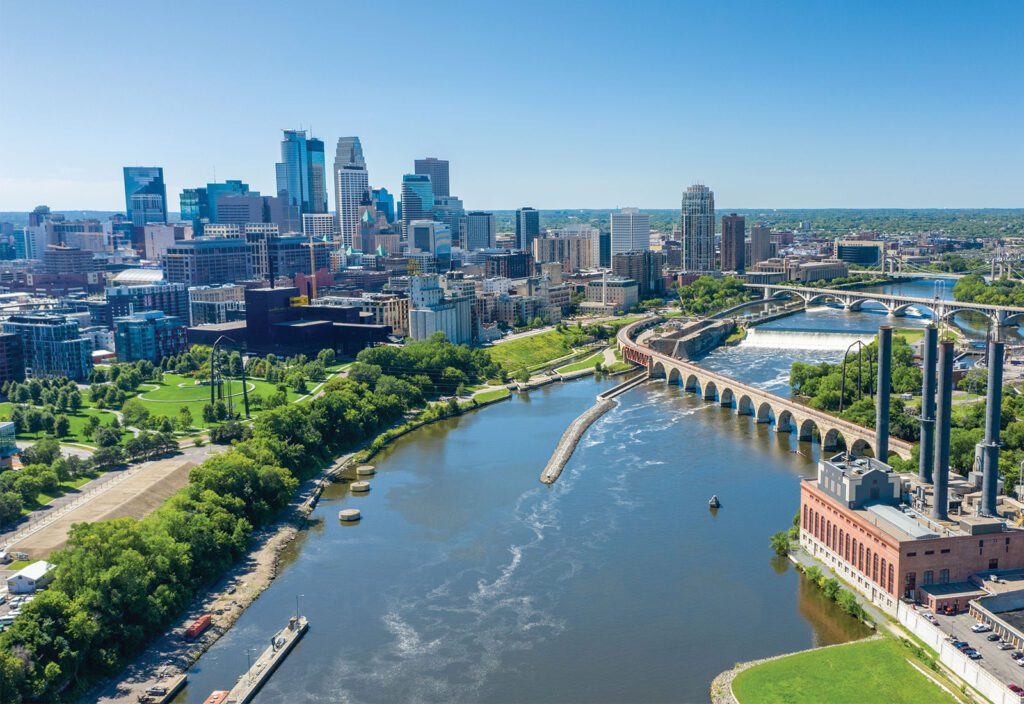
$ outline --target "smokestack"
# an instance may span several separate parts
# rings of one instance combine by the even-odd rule
[[[937,446],[935,451],[933,476],[934,488],[932,515],[936,520],[948,520],[948,485],[951,412],[954,351],[952,342],[945,341],[940,344],[938,357],[939,367],[937,406]]]
[[[935,401],[937,353],[937,344],[938,332],[936,326],[930,325],[925,328],[923,346],[922,385],[922,397],[920,421],[920,437],[919,476],[920,481],[927,483],[932,483],[932,469],[934,461],[935,426]]]
[[[878,366],[876,412],[876,430],[875,457],[882,462],[887,462],[888,455],[890,409],[891,374],[892,358],[892,334],[893,328],[889,326],[880,326],[878,334]]]
[[[984,516],[997,516],[997,495],[1002,391],[1004,344],[990,339],[988,349],[988,383],[986,409],[985,440],[984,439],[982,499],[980,513]]]

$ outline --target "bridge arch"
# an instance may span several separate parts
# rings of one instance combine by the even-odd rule
[[[666,375],[666,371],[665,366],[661,361],[656,361],[652,366],[650,372],[651,378],[664,378]]]
[[[757,407],[756,422],[759,423],[770,423],[774,416],[774,412],[770,404],[766,400]]]
[[[817,424],[813,419],[808,417],[801,420],[798,425],[798,439],[802,441],[811,441],[815,435],[821,436],[820,429]]]
[[[911,302],[909,303],[903,303],[893,306],[890,311],[892,316],[904,316],[909,308],[913,308],[927,311],[930,316],[934,319],[938,319],[939,317],[934,306],[916,302]]]
[[[703,391],[702,398],[706,400],[715,400],[718,396],[718,390],[715,382],[711,380],[707,380],[703,386]]]
[[[830,452],[844,449],[848,446],[845,438],[838,428],[830,428],[824,435],[822,439],[822,449]]]
[[[874,455],[873,449],[871,443],[867,440],[862,438],[858,438],[853,443],[850,449],[851,454],[858,457],[862,457],[866,456],[873,457]]]
[[[737,403],[736,410],[737,415],[754,415],[754,409],[752,400],[748,395],[744,394],[739,399]]]
[[[808,307],[818,303],[824,304],[831,301],[832,302],[838,303],[846,307],[847,304],[843,297],[833,293],[817,293],[804,298]]]
[[[733,389],[726,387],[721,390],[719,397],[721,406],[726,407],[732,407],[735,402],[735,395]]]
[[[682,372],[676,367],[672,367],[669,371],[668,376],[666,380],[668,385],[680,385],[682,380]]]
[[[696,392],[699,388],[699,380],[696,375],[690,373],[686,378],[684,389],[688,391],[692,391]]]
[[[791,433],[793,428],[793,415],[789,410],[783,409],[778,413],[776,420],[776,431],[782,433]]]

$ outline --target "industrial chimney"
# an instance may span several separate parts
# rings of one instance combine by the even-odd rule
[[[925,328],[923,347],[922,380],[922,398],[920,420],[920,439],[919,478],[921,482],[932,483],[932,471],[934,460],[935,426],[935,398],[938,330],[934,325],[930,325]]]
[[[939,346],[938,364],[939,368],[937,406],[937,444],[934,459],[934,468],[933,475],[934,489],[932,515],[936,520],[948,520],[948,485],[951,413],[954,350],[952,342],[944,341]]]
[[[875,457],[882,462],[888,462],[888,453],[890,414],[891,373],[892,361],[892,336],[893,328],[889,326],[880,326],[878,334],[878,371],[877,384]]]
[[[1001,415],[1004,344],[990,339],[988,347],[988,383],[986,409],[985,438],[983,444],[983,477],[980,513],[984,516],[997,516],[997,495]]]

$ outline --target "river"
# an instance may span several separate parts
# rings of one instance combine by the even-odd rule
[[[201,702],[212,689],[227,689],[246,668],[247,650],[257,653],[297,606],[311,621],[311,630],[255,700],[259,702],[587,702],[598,701],[703,702],[713,675],[741,661],[865,636],[867,629],[840,612],[786,562],[771,556],[767,536],[789,526],[798,503],[798,478],[813,473],[817,447],[798,442],[673,387],[649,384],[621,396],[619,406],[594,423],[554,487],[541,486],[537,478],[564,428],[612,381],[587,379],[545,387],[490,408],[420,429],[399,440],[377,458],[371,494],[354,498],[339,484],[327,492],[313,515],[317,523],[286,550],[279,578],[189,672],[190,686],[179,702]],[[701,364],[774,391],[787,394],[790,362],[836,360],[851,339],[870,338],[886,315],[819,308],[764,325],[739,346],[715,350]],[[365,512],[360,525],[339,525],[337,511],[355,505]],[[706,505],[711,493],[720,495],[724,507],[713,515]],[[926,316],[901,318],[899,326],[927,324]]]

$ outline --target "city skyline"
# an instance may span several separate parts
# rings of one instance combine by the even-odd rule
[[[340,13],[355,27],[379,22],[375,8],[313,5],[303,18],[280,17],[269,4],[254,3],[243,16],[228,7],[203,8],[204,22],[190,28],[189,42],[206,47],[203,52],[184,52],[177,34],[155,32],[147,41],[147,61],[127,65],[112,51],[73,52],[83,37],[118,34],[140,20],[152,27],[175,26],[182,8],[148,7],[128,14],[116,3],[87,10],[69,3],[60,12],[6,3],[0,13],[7,27],[48,26],[49,51],[33,51],[32,33],[12,31],[0,51],[0,96],[29,96],[40,90],[76,105],[74,113],[22,99],[0,117],[0,210],[28,210],[42,202],[56,209],[122,209],[121,167],[138,164],[163,167],[171,204],[184,187],[239,178],[261,193],[274,194],[282,129],[303,129],[329,146],[344,135],[358,135],[372,158],[371,186],[397,191],[417,160],[431,155],[452,163],[452,188],[470,208],[508,210],[529,202],[538,208],[672,208],[688,183],[713,183],[724,205],[738,208],[1019,207],[1021,142],[1000,137],[1014,132],[1024,99],[1010,87],[1024,64],[1014,35],[1024,18],[1020,5],[993,2],[986,11],[935,12],[932,5],[860,5],[852,9],[793,3],[765,8],[751,2],[716,5],[646,3],[645,8],[598,5],[585,14],[570,4],[547,8],[527,35],[514,30],[513,13],[531,13],[535,8],[474,9],[401,5],[383,46],[374,32],[352,36],[344,74],[385,76],[359,111],[352,111],[330,65],[330,36]],[[164,78],[202,74],[253,46],[272,41],[276,50],[251,61],[250,69],[204,100],[203,110],[179,110],[168,81],[150,80],[154,65]],[[451,38],[432,50],[425,70],[446,77],[466,99],[402,77],[422,36],[435,31]],[[287,85],[289,97],[251,111],[247,98],[264,85]],[[323,69],[290,73],[273,57],[282,52]],[[683,19],[708,31],[690,33],[685,54],[677,51],[676,29]],[[624,40],[599,51],[579,51],[580,44],[613,34]],[[605,95],[628,83],[634,99],[607,101]],[[711,110],[688,109],[695,91]],[[535,100],[508,101],[513,91],[529,91]],[[608,143],[619,144],[621,159],[609,160]],[[392,108],[395,93],[414,110]],[[128,104],[120,90],[127,81],[134,87]],[[729,34],[728,52],[721,51],[721,34]],[[327,208],[336,210],[332,183]],[[111,112],[113,104],[136,110]]]

